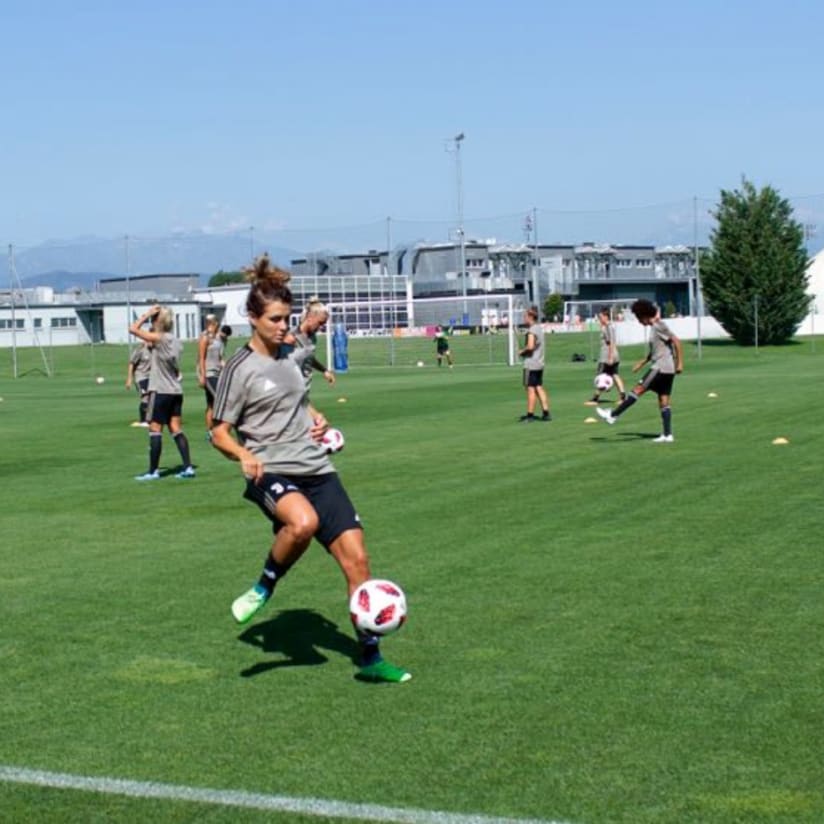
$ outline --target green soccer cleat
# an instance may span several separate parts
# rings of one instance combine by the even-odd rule
[[[370,665],[362,666],[354,676],[359,680],[374,682],[393,683],[401,683],[411,680],[412,676],[409,672],[399,667],[393,665],[384,660],[380,660]]]
[[[266,591],[256,586],[241,595],[232,603],[231,610],[233,616],[238,623],[243,624],[247,623],[266,603],[270,596]]]

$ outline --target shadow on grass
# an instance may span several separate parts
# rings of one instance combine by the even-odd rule
[[[598,442],[621,442],[629,440],[651,440],[659,436],[660,432],[651,433],[639,432],[617,431],[608,435],[598,436],[593,436],[590,440]]]
[[[357,662],[358,648],[354,638],[341,632],[335,624],[316,611],[301,609],[282,612],[274,618],[249,628],[239,636],[239,640],[256,647],[268,655],[280,655],[277,659],[258,662],[240,673],[243,678],[252,677],[273,669],[296,666],[315,666],[325,663],[328,659],[321,650],[337,653],[349,657],[353,662]]]

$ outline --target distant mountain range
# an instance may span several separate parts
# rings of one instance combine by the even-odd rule
[[[62,241],[50,241],[14,252],[14,269],[25,287],[49,286],[61,292],[76,287],[89,290],[101,279],[126,276],[127,271],[131,276],[173,273],[197,273],[203,286],[218,271],[234,271],[249,263],[252,251],[249,238],[230,234],[187,233],[155,238],[106,239],[94,237],[85,237]],[[295,250],[265,244],[261,238],[255,249],[256,255],[267,250],[275,262],[288,266],[291,260],[303,256]]]

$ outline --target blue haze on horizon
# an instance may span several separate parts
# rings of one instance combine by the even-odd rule
[[[469,233],[518,242],[524,215],[537,208],[541,241],[670,242],[665,226],[676,227],[671,237],[692,236],[694,203],[700,204],[703,237],[719,190],[737,188],[744,175],[758,185],[771,184],[800,207],[800,220],[824,227],[824,168],[821,161],[824,5],[813,0],[664,3],[647,0],[577,4],[525,0],[520,3],[347,0],[256,0],[121,4],[95,0],[28,2],[4,2],[0,73],[3,107],[0,153],[0,242],[25,246],[77,238],[242,233],[292,249],[385,245],[387,216],[393,238],[446,240],[454,229],[458,188],[453,136],[465,132],[460,152],[465,222]]]

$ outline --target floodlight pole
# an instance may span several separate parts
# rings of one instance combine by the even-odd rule
[[[464,218],[462,165],[461,160],[461,145],[465,138],[465,133],[461,132],[453,138],[455,148],[456,170],[457,206],[458,227],[460,247],[460,275],[462,287],[463,305],[463,314],[465,317],[467,313],[466,256]]]
[[[700,262],[698,240],[697,201],[697,197],[693,197],[694,246],[694,264],[695,280],[696,300],[695,304],[696,310],[697,356],[700,361],[702,358],[702,329],[701,329],[703,309],[703,302],[700,273]]]
[[[13,244],[8,244],[8,259],[11,307],[12,354],[13,368],[13,376],[16,380],[18,376],[18,368],[16,330],[14,278],[14,261]]]
[[[537,216],[537,209],[533,207],[532,212],[533,246],[532,274],[533,284],[533,293],[534,301],[539,313],[539,319],[543,317],[543,312],[540,297],[540,278],[538,254],[538,239]]]
[[[127,298],[127,344],[129,352],[131,355],[133,338],[129,331],[132,321],[131,295],[130,276],[130,249],[129,236],[127,233],[124,237],[125,269]]]

